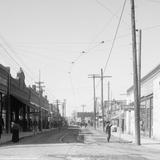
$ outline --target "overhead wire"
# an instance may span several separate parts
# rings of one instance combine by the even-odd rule
[[[160,3],[160,0],[146,0],[151,2],[154,3]]]
[[[69,61],[61,59],[58,59],[54,57],[54,58],[50,56],[46,55],[43,55],[34,51],[31,51],[26,48],[21,49],[23,48],[18,48],[16,49],[20,51],[20,54],[31,56],[33,57],[34,55],[37,59],[37,57],[41,57],[52,61],[56,61],[57,62],[58,61],[62,63],[69,63]],[[36,53],[38,54],[33,54]]]
[[[0,52],[2,56],[1,57],[4,60],[4,63],[8,65],[9,64],[9,66],[11,66],[14,67],[12,68],[14,71],[17,72],[17,69],[15,65],[13,65],[13,60],[11,60],[11,59],[7,53],[4,53],[5,51],[0,45],[1,51]],[[5,57],[7,56],[7,62]],[[2,63],[2,60],[1,63]],[[4,55],[5,55],[5,56]],[[14,68],[14,69],[13,68]]]
[[[69,76],[71,87],[72,92],[75,105],[76,106],[77,106],[77,102],[75,90],[73,83],[72,75],[70,73]]]
[[[12,52],[13,52],[15,56],[17,55],[10,45],[0,33],[0,38],[4,43],[7,48]],[[8,56],[15,62],[17,66],[22,67],[22,65],[20,65],[18,61],[14,58],[13,59],[13,55],[12,57],[11,55],[7,49],[1,44],[1,46],[5,51]],[[27,67],[27,71],[28,70],[30,71],[25,73],[32,79],[33,82],[34,80],[34,78],[30,75],[32,74],[27,74],[31,72],[26,65],[23,63],[23,65],[26,69]],[[22,60],[20,60],[21,62],[22,64]]]
[[[125,0],[122,8],[121,14],[119,19],[118,24],[114,38],[112,44],[111,49],[109,54],[109,58],[108,58],[104,68],[104,72],[105,72],[108,62],[110,58],[111,52],[112,54],[112,50],[114,46],[114,45],[117,35],[120,24],[122,17],[126,2],[126,0]],[[92,46],[92,47],[88,49],[87,53],[88,53],[92,50],[96,48],[96,47],[100,45],[98,44],[94,46]],[[81,57],[83,55],[81,55],[77,57],[76,61],[78,61]],[[115,15],[116,17],[116,14],[112,14],[113,17],[111,18],[111,22],[113,18]],[[70,69],[72,69],[74,64],[75,64],[74,60],[72,63],[72,68]],[[97,89],[98,86],[100,81],[99,81],[96,86]],[[97,35],[96,39],[98,37]],[[94,41],[95,40],[91,41],[94,42]],[[104,43],[104,41],[101,42]],[[71,73],[70,71],[69,73]]]
[[[98,0],[95,1],[108,12],[112,15],[114,15],[112,11],[102,3]]]
[[[104,70],[104,74],[105,73],[107,66],[111,56],[113,48],[114,47],[118,32],[121,22],[124,10],[126,4],[126,0],[124,0],[123,6],[122,9],[118,23],[115,33],[112,43],[109,53],[108,57],[103,70]]]
[[[107,66],[111,56],[114,45],[117,37],[117,34],[119,29],[123,14],[126,3],[126,0],[124,0],[124,1],[121,12],[118,22],[118,25],[117,25],[115,33],[113,39],[109,53],[108,57],[103,69],[104,70],[104,74],[105,73]],[[95,88],[96,88],[99,86],[100,82],[100,79],[97,83]]]
[[[12,55],[11,57],[11,55],[5,47],[1,44],[0,45],[0,46],[5,52],[8,56],[9,57],[15,62],[17,66],[22,67],[22,65],[19,64],[15,58],[14,59]],[[10,50],[11,51],[15,53],[15,52],[12,48],[4,38],[1,34],[0,36],[1,40],[3,41]],[[29,72],[30,74],[29,76],[28,72],[25,73],[31,78],[34,83],[35,81],[35,79],[33,78],[31,73],[30,72],[31,72],[29,68],[23,63],[23,66],[25,66],[25,68],[27,68]],[[31,81],[27,80],[29,78],[27,77],[26,77],[26,79],[28,82],[29,84],[30,82]],[[20,60],[22,64],[22,59],[20,59]],[[53,94],[53,93],[52,91],[52,95],[55,97]],[[50,89],[47,90],[50,92]]]

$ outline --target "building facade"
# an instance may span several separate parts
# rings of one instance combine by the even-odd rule
[[[158,65],[151,71],[141,79],[141,91],[140,110],[140,124],[141,134],[145,135],[143,136],[153,137],[159,139],[160,139],[160,136],[158,132],[160,131],[160,122],[159,118],[160,114],[160,65]],[[134,124],[134,109],[131,109],[126,111],[126,121],[125,119],[126,127],[126,132],[129,133],[133,134],[135,133]],[[134,93],[133,86],[127,90],[127,100],[128,106],[133,106],[134,98]]]
[[[3,119],[4,123],[4,131],[8,133],[10,132],[11,124],[12,121],[19,123],[21,130],[24,131],[31,129],[31,120],[32,122],[34,118],[35,119],[39,122],[39,127],[46,128],[47,128],[48,124],[49,109],[49,101],[48,101],[46,96],[44,96],[37,91],[35,87],[27,87],[25,84],[25,76],[22,69],[20,67],[20,71],[17,74],[17,78],[13,78],[10,73],[10,69],[11,68],[0,65],[0,115]]]

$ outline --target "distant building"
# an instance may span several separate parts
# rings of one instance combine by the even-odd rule
[[[77,112],[77,118],[79,119],[80,118],[82,123],[82,121],[84,121],[88,123],[88,122],[92,122],[93,124],[94,113],[92,112]]]

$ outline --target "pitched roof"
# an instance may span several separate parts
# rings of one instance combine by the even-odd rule
[[[141,79],[141,83],[142,83],[148,79],[154,76],[160,72],[160,64],[158,65],[152,70],[142,78]],[[128,90],[127,88],[127,92],[129,92],[133,90],[133,84]]]

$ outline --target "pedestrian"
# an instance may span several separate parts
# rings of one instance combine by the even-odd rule
[[[0,138],[1,140],[2,131],[3,133],[4,123],[3,118],[0,116]]]
[[[13,122],[11,122],[11,126],[12,138],[12,142],[18,142],[19,140],[19,125],[17,123]]]
[[[111,141],[110,140],[111,134],[111,129],[112,123],[111,125],[110,121],[107,121],[106,124],[106,130],[107,138],[107,142]]]
[[[38,124],[36,119],[34,119],[33,124],[33,132],[35,136],[37,132],[37,130]]]

